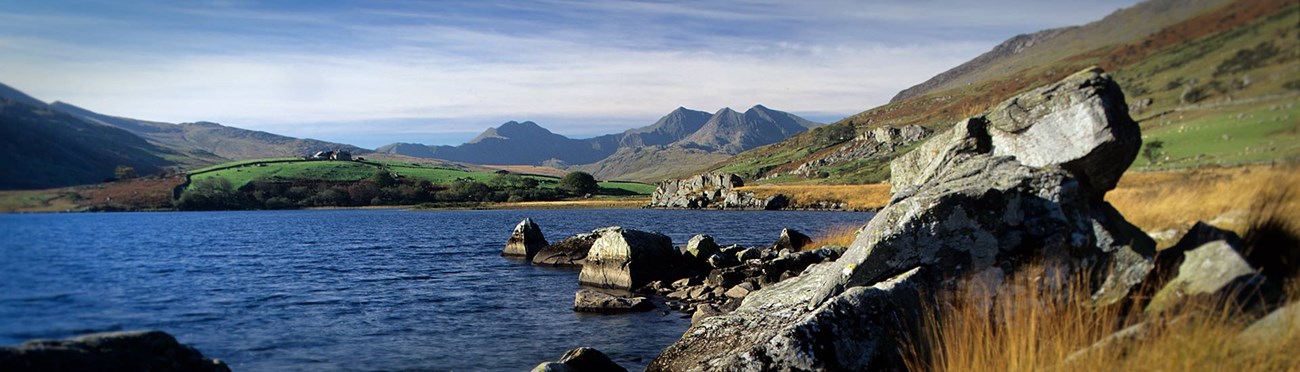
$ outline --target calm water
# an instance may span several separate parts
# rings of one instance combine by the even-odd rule
[[[870,214],[830,212],[718,212],[643,210],[446,211],[338,210],[326,211],[0,215],[0,345],[16,344],[31,338],[61,338],[89,332],[138,329],[160,329],[239,370],[524,370],[577,346],[597,347],[625,366],[639,369],[690,325],[676,311],[604,316],[576,314],[570,310],[577,283],[577,271],[535,267],[497,256],[515,223],[525,217],[534,218],[550,241],[611,224],[664,233],[680,246],[694,233],[710,233],[722,244],[766,245],[774,241],[781,227],[793,227],[811,235],[834,225],[865,223]]]

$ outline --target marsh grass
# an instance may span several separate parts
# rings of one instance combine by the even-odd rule
[[[857,236],[862,224],[846,224],[832,226],[818,234],[812,236],[812,243],[805,245],[803,250],[813,250],[830,245],[848,247],[853,243]]]
[[[1146,231],[1187,228],[1196,221],[1210,221],[1235,211],[1246,213],[1257,202],[1272,203],[1267,207],[1277,209],[1276,219],[1293,226],[1300,225],[1300,201],[1295,196],[1300,195],[1300,166],[1288,164],[1275,166],[1263,165],[1223,168],[1211,167],[1175,172],[1145,173],[1131,172],[1124,175],[1117,188],[1107,194],[1106,199],[1131,222]],[[1220,227],[1243,233],[1254,222],[1242,219],[1234,221],[1230,219],[1215,224]],[[1280,195],[1274,198],[1260,198],[1260,195]]]
[[[886,184],[863,184],[859,185],[768,185],[746,186],[737,190],[754,192],[756,197],[762,199],[779,193],[788,197],[793,205],[810,205],[821,201],[846,203],[849,209],[860,210],[875,210],[883,207],[890,201],[890,186]]]

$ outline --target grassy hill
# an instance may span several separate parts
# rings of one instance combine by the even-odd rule
[[[857,136],[878,127],[916,124],[944,130],[954,121],[977,114],[1017,93],[1052,82],[1088,66],[1101,66],[1115,77],[1125,91],[1133,116],[1143,128],[1145,142],[1162,144],[1134,163],[1136,170],[1176,169],[1210,164],[1227,165],[1276,160],[1290,161],[1300,158],[1296,104],[1300,95],[1300,3],[1284,0],[1242,0],[1221,4],[1215,1],[1173,2],[1160,0],[1145,3],[1084,27],[1049,33],[1037,40],[1033,47],[1043,50],[1001,55],[995,64],[975,69],[965,65],[947,73],[943,83],[915,90],[897,100],[777,143],[743,153],[706,169],[737,173],[759,183],[819,183],[830,184],[880,182],[888,179],[888,157],[836,164],[830,178],[812,179],[788,174],[802,164],[825,157]],[[1169,7],[1175,8],[1146,23],[1140,14]],[[1126,39],[1115,35],[1146,35]]]
[[[359,181],[372,177],[377,170],[383,169],[399,177],[416,180],[426,180],[435,185],[448,185],[460,180],[487,182],[498,176],[497,173],[476,171],[431,165],[417,162],[375,161],[310,161],[293,158],[270,158],[227,163],[193,171],[190,175],[195,183],[207,179],[224,179],[234,187],[239,188],[255,180],[284,181],[313,181],[346,182]],[[602,194],[621,195],[647,195],[654,191],[654,186],[642,183],[617,181],[598,181]],[[522,174],[521,176],[537,180],[540,188],[556,188],[559,184],[560,176]]]

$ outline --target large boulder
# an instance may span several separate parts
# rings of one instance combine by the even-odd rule
[[[743,181],[738,175],[727,173],[705,173],[681,179],[667,180],[659,183],[651,196],[650,206],[654,207],[677,208],[703,208],[721,200],[724,192],[744,185]]]
[[[1158,291],[1145,309],[1149,312],[1158,312],[1172,308],[1187,298],[1203,296],[1225,296],[1230,295],[1249,296],[1253,290],[1247,288],[1260,286],[1264,279],[1242,256],[1240,251],[1241,247],[1231,244],[1229,240],[1216,240],[1186,251],[1175,276]]]
[[[594,243],[608,228],[595,229],[589,233],[583,233],[568,237],[560,242],[543,247],[534,255],[532,260],[533,264],[566,267],[579,267],[583,265],[590,249]]]
[[[894,173],[892,201],[863,228],[847,251],[835,262],[811,266],[804,274],[752,292],[734,312],[705,319],[651,363],[659,369],[737,369],[733,363],[760,362],[768,369],[889,369],[893,365],[883,360],[896,360],[897,349],[876,347],[855,333],[878,334],[897,331],[888,323],[864,324],[860,318],[838,316],[867,310],[863,301],[846,301],[866,294],[875,285],[919,266],[926,268],[931,286],[975,272],[1012,272],[1025,262],[1037,261],[1070,269],[1109,273],[1095,289],[1099,304],[1121,300],[1149,272],[1155,243],[1099,197],[1113,186],[1105,176],[1122,174],[1139,147],[1136,124],[1126,116],[1122,94],[1107,75],[1088,69],[1046,88],[1031,91],[1009,100],[987,115],[964,120],[891,163]],[[1120,159],[1094,151],[1081,151],[1083,158],[1054,158],[1064,163],[1025,163],[1018,160],[1018,150],[997,148],[1007,139],[992,140],[995,135],[1078,137],[1076,131],[1095,133],[1098,122],[1073,125],[1052,110],[1101,114],[1081,116],[1079,120],[1108,120],[1112,141],[1090,142],[1122,155]],[[1007,113],[1034,102],[1030,115]],[[801,326],[817,318],[819,334]],[[1053,96],[1073,103],[1063,106],[1052,102]],[[1053,130],[1033,130],[1036,125],[1051,126]],[[716,341],[724,334],[733,334],[724,342]],[[1104,157],[1110,161],[1093,161],[1092,156]],[[994,128],[988,117],[999,118]],[[1038,141],[1021,137],[1016,141]],[[1013,127],[1006,118],[1015,118]]]
[[[603,233],[593,244],[587,255],[585,264],[579,275],[580,284],[598,287],[634,290],[656,280],[671,281],[677,279],[684,260],[682,256],[672,245],[671,239],[665,235],[617,227],[613,227]]]
[[[528,218],[524,218],[514,229],[501,254],[502,256],[513,257],[522,257],[530,262],[536,253],[548,244],[539,226]]]
[[[180,343],[173,336],[161,331],[130,331],[90,334],[63,340],[32,340],[17,346],[0,347],[0,370],[5,371],[214,371],[230,371],[229,367],[222,361],[206,357],[196,349]]]
[[[812,243],[812,238],[795,230],[787,228],[783,228],[777,240],[773,245],[773,249],[780,251],[796,252],[802,249],[807,245]]]

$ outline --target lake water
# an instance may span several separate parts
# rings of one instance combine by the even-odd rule
[[[90,332],[139,329],[163,329],[210,357],[222,359],[236,370],[525,370],[577,346],[594,346],[628,368],[640,369],[690,326],[683,314],[666,310],[624,315],[585,315],[571,311],[578,271],[537,267],[498,256],[512,228],[523,217],[532,217],[551,242],[599,227],[616,225],[664,233],[680,246],[696,233],[710,234],[721,244],[768,245],[785,226],[813,235],[832,226],[865,223],[871,214],[838,212],[739,212],[647,210],[519,210],[463,211],[332,210],[225,212],[0,215],[0,346],[37,338],[62,338]]]

